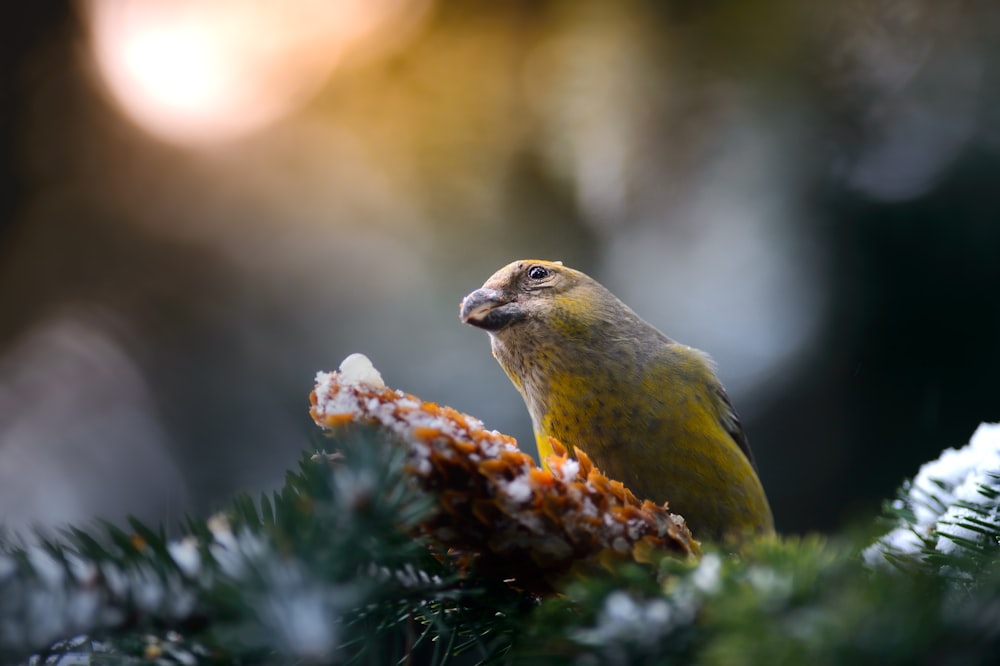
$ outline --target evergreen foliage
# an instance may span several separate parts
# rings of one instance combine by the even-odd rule
[[[7,537],[0,547],[0,662],[15,662],[37,651],[36,660],[58,661],[58,654],[99,654],[102,662],[115,658],[194,660],[216,663],[271,663],[277,661],[392,663],[418,650],[438,662],[446,655],[476,649],[482,656],[497,653],[496,636],[504,632],[499,611],[523,603],[517,594],[501,584],[473,587],[446,554],[436,552],[414,531],[434,499],[414,490],[403,470],[403,450],[372,429],[351,428],[336,442],[347,462],[328,464],[323,456],[303,459],[297,472],[289,472],[283,489],[256,502],[245,495],[236,499],[231,510],[203,522],[188,520],[187,537],[174,541],[134,520],[129,533],[107,523],[89,531],[71,528],[57,538],[40,536],[32,543]],[[462,623],[452,619],[460,608]]]
[[[279,491],[258,500],[239,496],[229,511],[202,521],[190,519],[179,541],[133,520],[127,530],[107,524],[28,539],[0,538],[0,660],[4,663],[346,663],[369,664],[413,663],[718,664],[990,664],[1000,652],[999,470],[984,471],[976,501],[955,498],[955,479],[938,479],[936,494],[917,476],[886,509],[890,526],[916,534],[915,548],[904,552],[888,534],[862,555],[857,539],[786,538],[755,541],[737,556],[708,548],[698,562],[666,555],[648,565],[617,560],[556,583],[561,593],[540,599],[476,571],[474,559],[444,553],[419,530],[437,500],[413,483],[405,468],[403,449],[382,431],[351,426],[330,443],[345,456],[332,464],[323,456],[304,459]],[[962,515],[934,529],[949,530],[948,548],[918,518],[932,506],[937,516],[947,516],[957,500]]]

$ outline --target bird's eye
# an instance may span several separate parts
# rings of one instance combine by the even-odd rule
[[[541,266],[536,265],[529,268],[527,272],[528,277],[533,280],[539,281],[549,277],[551,271]]]

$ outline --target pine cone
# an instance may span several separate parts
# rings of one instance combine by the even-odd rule
[[[658,550],[685,556],[698,554],[698,546],[681,517],[649,501],[640,501],[623,484],[605,477],[578,445],[575,460],[558,441],[551,440],[555,454],[546,459],[548,470],[537,467],[530,456],[519,450],[514,438],[486,429],[478,419],[386,387],[366,357],[356,354],[346,358],[339,372],[318,373],[316,387],[310,396],[310,414],[319,427],[329,429],[348,422],[375,424],[394,432],[408,447],[408,470],[423,488],[437,495],[439,509],[422,525],[427,534],[480,568],[527,590],[548,591],[556,577],[581,564],[624,558],[647,563]]]

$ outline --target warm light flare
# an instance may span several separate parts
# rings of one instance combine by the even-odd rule
[[[100,77],[111,97],[136,124],[162,139],[183,144],[213,143],[234,139],[265,127],[295,109],[318,90],[342,55],[376,40],[388,40],[388,28],[408,27],[424,10],[426,2],[406,0],[334,0],[244,1],[235,0],[84,0],[83,6],[90,25],[92,49]]]
[[[152,103],[180,113],[198,114],[200,110],[216,108],[225,104],[232,91],[227,89],[233,73],[224,71],[225,65],[218,52],[208,48],[210,41],[206,36],[178,29],[166,30],[153,28],[144,34],[129,33],[123,34],[119,48],[120,66],[132,85]]]

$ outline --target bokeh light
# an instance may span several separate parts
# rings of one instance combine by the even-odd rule
[[[419,0],[335,0],[327,3],[314,0],[243,2],[236,0],[86,0],[83,5],[90,27],[93,52],[99,74],[113,99],[136,124],[162,139],[187,144],[224,142],[260,129],[283,117],[314,95],[346,51],[365,48],[368,40],[389,39],[381,32],[389,28],[399,29],[403,17],[410,21],[421,14],[425,4]]]

